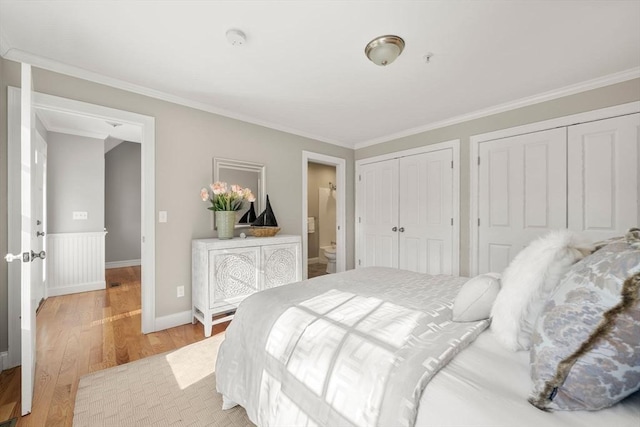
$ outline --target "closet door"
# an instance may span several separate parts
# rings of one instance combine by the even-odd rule
[[[358,201],[360,230],[359,243],[359,259],[357,263],[359,267],[369,266],[398,267],[398,234],[397,230],[398,222],[398,159],[363,165],[360,170],[358,185]]]
[[[517,253],[532,240],[552,229],[566,228],[567,219],[566,202],[566,128],[560,128],[481,143],[479,147],[480,160],[479,171],[479,208],[478,247],[479,273],[490,272],[502,272]]]
[[[399,163],[399,268],[429,274],[452,274],[453,244],[453,227],[452,223],[453,213],[453,182],[452,165],[453,155],[452,150],[448,149],[400,158]]]
[[[577,125],[569,127],[568,140],[568,179],[569,229],[583,232],[594,241],[625,234],[627,228],[640,226],[640,218],[638,205],[639,195],[639,144],[640,113],[615,118]]]

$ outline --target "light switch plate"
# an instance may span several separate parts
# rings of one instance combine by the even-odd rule
[[[159,219],[158,219],[160,223],[166,223],[168,220],[167,211],[159,211]]]
[[[85,211],[74,211],[73,210],[72,215],[73,220],[87,220],[88,218],[88,213]]]

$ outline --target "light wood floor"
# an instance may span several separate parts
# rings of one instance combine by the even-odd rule
[[[141,334],[140,266],[106,270],[107,290],[48,298],[37,315],[37,360],[32,414],[18,419],[18,426],[72,426],[73,408],[79,380],[82,375],[178,348],[204,339],[202,324],[186,325],[146,335]],[[20,367],[4,371],[0,375],[0,422],[15,417],[20,417]],[[224,331],[229,323],[214,326],[213,335]],[[119,286],[109,287],[113,283],[119,283]]]

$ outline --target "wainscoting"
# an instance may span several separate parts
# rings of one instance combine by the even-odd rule
[[[70,233],[48,234],[47,239],[47,296],[56,296],[101,289],[105,289],[105,232],[89,232],[87,233]]]

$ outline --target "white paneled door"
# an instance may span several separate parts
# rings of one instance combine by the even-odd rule
[[[399,254],[398,252],[399,268],[419,272],[434,274],[452,274],[453,228],[453,203],[452,150],[441,150],[433,152],[405,157],[399,160]]]
[[[358,266],[381,266],[398,268],[430,274],[453,274],[453,171],[452,167],[453,149],[444,149],[361,165],[359,170],[358,187],[359,254],[357,262]]]
[[[492,272],[502,272],[516,254],[534,238],[552,229],[566,228],[566,128],[560,128],[481,143],[479,149],[479,217],[478,236],[479,244],[478,261],[479,273]]]
[[[398,240],[398,163],[397,158],[390,160],[363,165],[359,172],[358,191],[359,223],[360,223],[359,244],[360,252],[358,266],[377,266],[398,268],[398,262],[397,252]]]
[[[626,229],[640,226],[640,214],[638,206],[639,194],[639,179],[640,113],[577,125],[569,127],[568,140],[568,203],[569,207],[568,228],[583,232],[593,241],[603,240],[611,237],[623,235]]]
[[[22,64],[21,75],[20,124],[19,144],[14,140],[18,139],[17,132],[10,131],[10,151],[9,156],[15,164],[20,163],[19,169],[12,166],[9,176],[10,193],[15,194],[20,193],[20,209],[12,209],[10,223],[17,230],[12,230],[11,236],[20,236],[20,248],[18,253],[17,240],[9,239],[10,249],[16,253],[8,253],[4,259],[14,264],[9,269],[20,268],[20,320],[21,390],[22,407],[20,412],[25,415],[31,412],[36,364],[36,310],[39,299],[42,295],[43,275],[42,262],[45,256],[41,235],[36,233],[41,230],[44,208],[46,204],[43,198],[46,194],[41,184],[45,178],[43,152],[38,159],[37,143],[35,139],[35,116],[32,104],[31,75],[31,65]],[[15,340],[11,338],[9,352],[14,353]],[[8,286],[17,286],[16,282],[11,282]],[[17,319],[9,319],[11,325]],[[12,219],[19,216],[19,222]],[[19,153],[14,149],[19,145]]]

